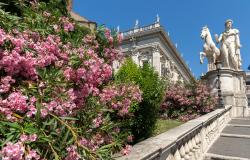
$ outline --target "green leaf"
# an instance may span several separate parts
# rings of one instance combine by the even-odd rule
[[[7,137],[7,138],[0,146],[3,146],[10,141],[11,141],[14,136],[15,135],[11,135]]]
[[[78,118],[72,117],[60,117],[61,119],[66,120],[80,120]]]

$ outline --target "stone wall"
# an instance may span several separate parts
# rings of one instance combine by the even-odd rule
[[[231,119],[231,106],[226,106],[226,109],[218,109],[199,118],[190,121],[180,126],[170,130],[155,137],[150,138],[143,141],[133,146],[132,152],[128,156],[116,157],[114,159],[121,160],[195,160],[202,159],[205,154],[214,141],[218,138],[221,132],[225,126]]]

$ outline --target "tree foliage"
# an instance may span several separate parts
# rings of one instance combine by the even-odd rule
[[[127,60],[122,66],[116,75],[116,80],[118,81],[127,82],[131,81],[139,85],[141,90],[142,90],[142,95],[143,99],[138,108],[135,112],[134,115],[135,115],[132,124],[131,123],[132,132],[136,139],[138,141],[149,137],[154,129],[157,118],[159,114],[160,105],[163,99],[164,91],[165,85],[166,87],[167,82],[161,80],[156,71],[153,70],[155,69],[148,64],[144,64],[144,66],[143,67],[139,67],[131,60],[133,59],[127,59]]]

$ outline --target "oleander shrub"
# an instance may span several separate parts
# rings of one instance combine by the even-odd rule
[[[165,95],[165,99],[161,107],[161,114],[167,116],[167,118],[175,119],[179,119],[183,121],[187,121],[191,119],[193,119],[200,116],[212,111],[215,107],[217,103],[217,98],[210,95],[209,88],[204,84],[200,81],[194,81],[194,82],[190,84],[186,84],[178,83],[169,86],[167,90]]]
[[[161,80],[154,68],[148,64],[144,64],[143,67],[139,67],[133,62],[131,58],[128,58],[123,64],[115,76],[117,81],[128,82],[133,82],[139,86],[142,91],[142,100],[139,104],[138,109],[134,113],[134,118],[131,124],[131,128],[132,132],[135,137],[135,142],[142,140],[151,136],[154,129],[157,118],[159,116],[159,112],[160,106],[162,102],[164,93],[164,89],[167,83],[166,81]]]
[[[0,24],[0,143],[0,159],[12,159],[16,160],[31,159],[57,159],[73,160],[84,159],[111,159],[113,154],[120,151],[124,154],[128,154],[133,137],[130,125],[134,117],[135,111],[139,109],[142,98],[139,86],[131,82],[116,83],[112,81],[112,62],[121,58],[119,47],[121,40],[121,35],[102,26],[93,32],[77,24],[74,20],[70,18],[60,0],[36,1],[28,1],[16,0],[15,3],[23,3],[19,7],[21,16],[0,10],[0,16],[3,20]]]

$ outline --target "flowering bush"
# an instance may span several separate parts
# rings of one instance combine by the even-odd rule
[[[56,5],[57,1],[42,2],[33,1],[21,5],[22,19],[6,13],[2,9],[0,16],[6,19],[13,17],[11,22],[3,21],[0,25],[0,126],[0,159],[28,159],[63,159],[67,160],[88,159],[110,159],[114,152],[120,151],[124,154],[128,154],[130,150],[128,143],[133,142],[133,136],[129,125],[134,117],[134,113],[142,99],[139,87],[132,83],[112,83],[112,62],[121,58],[119,47],[121,40],[121,35],[102,26],[94,33],[87,32],[79,33],[84,29],[57,8],[50,7]]]
[[[205,85],[200,82],[194,82],[193,84],[187,85],[181,84],[177,84],[170,86],[166,92],[164,102],[161,107],[161,112],[167,114],[168,118],[172,118],[176,119],[177,118],[183,121],[187,121],[195,118],[206,113],[211,112],[214,108],[216,104],[216,98],[213,98],[210,94],[208,89],[206,85]]]

